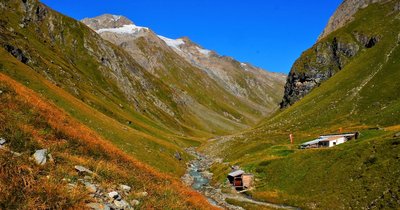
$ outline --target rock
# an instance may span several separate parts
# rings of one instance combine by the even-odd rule
[[[74,168],[80,173],[86,173],[84,172],[91,174],[92,174],[94,173],[90,170],[82,166],[78,165],[77,164]]]
[[[180,161],[182,160],[181,154],[179,152],[175,152],[174,157]]]
[[[131,207],[130,206],[129,203],[124,200],[114,200],[114,205],[115,203],[116,207],[123,209],[127,209]]]
[[[7,141],[3,138],[0,138],[0,146],[4,145],[6,142]]]
[[[130,204],[133,206],[136,206],[140,204],[140,202],[138,200],[134,199],[135,200],[131,200]]]
[[[148,196],[148,193],[146,192],[138,192],[140,193],[136,193],[135,195],[140,198],[142,198]]]
[[[42,150],[37,150],[33,155],[33,157],[36,163],[40,165],[44,165],[46,162],[47,149],[40,149]]]
[[[110,192],[109,191],[108,196],[111,198],[117,200],[121,200],[121,197],[118,192],[114,191]]]
[[[130,186],[121,184],[119,187],[121,187],[119,188],[126,192],[128,192],[132,189],[131,188]]]
[[[400,137],[400,132],[399,132],[395,134],[394,133],[394,137]]]
[[[88,207],[95,210],[110,210],[110,207],[108,205],[100,203],[90,203],[86,205]]]
[[[331,41],[324,41],[318,43],[312,47],[313,53],[308,56],[303,55],[298,59],[297,59],[292,67],[287,79],[285,86],[284,96],[280,105],[281,108],[286,108],[302,98],[319,85],[330,78],[346,66],[350,59],[358,54],[364,46],[362,46],[358,43],[354,41],[349,41],[339,38],[335,38]]]
[[[5,49],[10,53],[16,58],[20,61],[25,64],[28,63],[29,59],[25,56],[22,50],[11,45],[5,45]]]
[[[87,190],[91,193],[96,193],[97,191],[97,187],[93,184],[89,182],[84,182],[84,184]]]

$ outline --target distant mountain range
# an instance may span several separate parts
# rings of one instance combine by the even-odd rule
[[[282,96],[282,87],[286,78],[284,74],[271,73],[259,68],[255,67],[250,64],[241,63],[229,57],[219,55],[215,52],[205,49],[191,41],[187,37],[174,40],[155,34],[150,28],[137,26],[126,17],[106,14],[95,18],[86,18],[81,20],[105,39],[115,44],[125,50],[142,66],[150,73],[161,80],[167,85],[183,94],[180,101],[189,105],[184,108],[198,120],[198,125],[201,129],[214,132],[217,130],[224,131],[234,130],[238,128],[244,128],[257,122],[263,116],[267,116],[277,109],[276,103]]]

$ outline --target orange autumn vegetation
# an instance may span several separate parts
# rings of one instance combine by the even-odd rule
[[[136,192],[144,190],[150,195],[142,201],[140,208],[149,209],[158,209],[162,208],[175,209],[214,209],[202,195],[184,186],[178,179],[159,172],[126,154],[92,130],[77,121],[51,103],[43,99],[39,95],[7,76],[0,73],[0,84],[8,87],[15,92],[15,96],[6,96],[1,108],[7,108],[8,113],[2,113],[8,117],[0,116],[1,121],[13,117],[12,113],[20,113],[14,115],[33,119],[29,120],[16,120],[15,127],[28,134],[32,147],[49,148],[54,155],[56,161],[50,165],[40,166],[33,164],[28,159],[31,154],[24,154],[18,158],[0,151],[0,189],[0,197],[9,199],[8,203],[0,199],[0,208],[13,207],[12,203],[21,201],[10,201],[13,195],[7,193],[7,188],[9,192],[17,192],[17,188],[21,193],[20,198],[26,199],[24,207],[47,208],[57,208],[70,206],[83,207],[86,202],[90,202],[90,198],[83,187],[79,187],[71,192],[66,189],[67,183],[60,182],[63,176],[74,177],[73,164],[82,164],[92,169],[96,174],[96,178],[103,186],[115,184],[122,182],[131,183]],[[22,109],[27,109],[29,114],[34,113],[30,116],[25,116]],[[58,203],[52,207],[51,202]],[[134,192],[129,196],[134,197]]]

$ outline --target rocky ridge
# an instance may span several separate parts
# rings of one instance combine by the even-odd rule
[[[366,7],[371,4],[380,2],[384,2],[388,0],[344,0],[329,20],[327,25],[326,27],[320,36],[319,39],[320,40],[324,38],[334,31],[344,26],[349,22],[353,20],[353,16],[358,10]]]

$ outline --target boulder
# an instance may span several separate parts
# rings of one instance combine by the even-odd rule
[[[109,191],[108,196],[111,198],[117,200],[121,200],[121,197],[118,192],[114,191],[110,192]]]
[[[0,138],[0,146],[4,145],[6,142],[7,141],[3,138]]]
[[[114,202],[115,206],[121,209],[126,209],[130,208],[130,207],[129,203],[124,200],[114,200]]]
[[[82,166],[78,165],[77,164],[74,168],[80,173],[87,173],[92,174],[94,173],[90,170]]]
[[[33,157],[36,163],[40,165],[44,165],[46,162],[47,149],[43,149],[39,150],[35,150],[37,151],[33,154]]]
[[[131,188],[130,186],[121,184],[119,187],[120,187],[120,189],[126,192],[128,192],[132,189]]]
[[[97,191],[97,187],[93,184],[89,182],[84,182],[84,184],[87,190],[91,193],[96,193]]]

